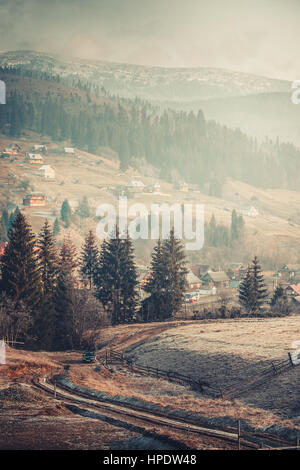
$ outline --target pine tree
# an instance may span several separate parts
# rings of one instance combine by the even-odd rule
[[[60,270],[70,274],[71,277],[73,277],[75,271],[78,266],[77,252],[76,248],[72,242],[69,234],[68,237],[64,239],[60,252],[59,257]]]
[[[8,222],[7,232],[8,234],[11,229],[13,224],[13,223],[15,220],[19,212],[19,208],[17,207],[16,207],[15,211],[10,214]]]
[[[53,226],[53,235],[55,236],[59,234],[60,230],[60,228],[58,218],[56,218]]]
[[[282,286],[278,286],[275,290],[274,294],[271,300],[271,305],[274,311],[279,313],[282,315],[287,315],[291,312],[291,308],[290,301],[284,290]]]
[[[60,272],[57,282],[57,286],[54,298],[54,304],[56,316],[56,326],[54,346],[56,350],[64,350],[73,348],[73,326],[72,303],[72,299],[73,281],[71,275],[63,268]]]
[[[255,256],[252,262],[253,287],[255,299],[255,301],[254,305],[255,311],[259,311],[268,296],[268,292],[265,286],[264,281],[264,277],[261,272],[261,267],[258,262],[258,258]]]
[[[61,208],[61,220],[66,224],[64,225],[68,228],[69,227],[71,223],[71,219],[72,213],[68,200],[64,200]]]
[[[53,350],[55,341],[57,317],[54,302],[55,293],[59,271],[58,258],[54,237],[49,224],[48,220],[46,220],[42,228],[38,238],[39,258],[39,265],[42,284],[42,302],[41,307],[34,324],[34,329],[39,341],[39,347],[48,350]]]
[[[96,245],[96,240],[94,235],[92,231],[90,231],[86,238],[82,250],[80,266],[80,271],[83,277],[88,280],[89,284],[89,288],[91,289],[96,275],[96,271],[99,261],[99,251]]]
[[[5,223],[5,221],[2,216],[0,220],[0,241],[8,241],[7,227]]]
[[[120,238],[119,230],[117,226],[115,238],[106,240],[102,243],[99,266],[96,273],[95,282],[97,290],[96,295],[106,309],[110,314],[112,324],[127,323],[134,320],[137,295],[137,281],[136,268],[134,263],[132,243],[127,235],[127,239]]]
[[[5,208],[2,212],[2,217],[1,217],[5,225],[7,230],[8,230],[9,217],[8,212]]]
[[[53,233],[51,230],[48,220],[46,220],[39,235],[38,241],[39,253],[39,261],[40,271],[43,287],[43,291],[44,295],[53,294],[56,284],[59,269],[58,266],[58,259],[54,237]]]
[[[151,275],[145,289],[150,295],[148,302],[152,303],[151,311],[154,318],[162,320],[173,317],[182,304],[186,287],[186,276],[187,272],[186,265],[186,259],[182,243],[181,241],[175,238],[174,229],[170,231],[170,237],[162,242],[159,241],[153,252],[151,264]]]
[[[254,314],[259,312],[268,294],[264,284],[264,278],[261,272],[261,268],[259,264],[256,256],[255,256],[244,277],[240,284],[239,291],[239,300],[242,306],[244,307],[248,314]]]
[[[77,212],[78,215],[83,218],[87,218],[90,217],[90,210],[87,198],[85,195],[79,205]]]
[[[254,303],[253,294],[253,280],[251,270],[249,265],[246,272],[246,273],[239,285],[239,300],[240,304],[244,307],[247,313],[249,314],[253,313],[253,307]]]
[[[1,260],[2,279],[1,284],[1,290],[5,291],[9,296],[18,302],[23,302],[25,306],[33,312],[37,309],[41,299],[41,280],[37,257],[37,253],[35,243],[35,239],[30,226],[27,222],[25,216],[19,211],[12,225],[9,235],[9,241]]]

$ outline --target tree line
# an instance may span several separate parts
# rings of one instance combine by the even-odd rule
[[[152,255],[151,274],[145,287],[148,297],[141,303],[137,269],[134,258],[134,248],[131,240],[127,234],[120,234],[117,226],[115,237],[103,241],[100,250],[97,245],[95,236],[91,230],[88,234],[79,256],[69,236],[65,238],[59,251],[52,229],[47,219],[39,234],[35,236],[23,213],[16,209],[11,228],[8,233],[8,242],[1,260],[0,303],[0,335],[9,340],[22,339],[29,347],[50,350],[61,350],[82,347],[90,337],[88,333],[96,332],[106,321],[113,325],[138,321],[164,320],[173,317],[182,304],[186,282],[186,261],[181,241],[176,239],[172,229],[168,240],[159,241]]]
[[[200,109],[197,114],[169,109],[161,110],[147,102],[136,100],[123,100],[113,96],[100,102],[92,93],[86,92],[84,97],[79,95],[74,87],[69,94],[43,93],[40,89],[27,94],[18,87],[12,89],[8,93],[6,106],[0,107],[0,128],[12,137],[19,137],[24,129],[29,129],[44,135],[50,136],[54,141],[70,140],[74,146],[97,154],[100,147],[108,147],[114,150],[119,156],[121,168],[125,169],[137,161],[144,161],[159,169],[162,177],[172,182],[179,177],[190,183],[199,185],[202,190],[213,196],[222,196],[222,186],[227,177],[246,182],[258,187],[300,189],[300,151],[290,143],[274,142],[268,139],[261,143],[247,136],[238,129],[233,130],[212,121],[206,121]]]

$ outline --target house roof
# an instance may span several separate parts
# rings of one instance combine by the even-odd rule
[[[134,181],[130,181],[127,185],[127,187],[143,187],[145,186],[143,182],[142,181],[138,181],[132,180]]]
[[[35,160],[43,160],[43,158],[40,154],[28,153],[29,158]]]
[[[51,169],[53,170],[53,168],[49,165],[43,165],[38,169],[42,170]]]
[[[209,277],[212,281],[217,282],[228,281],[229,279],[226,273],[222,271],[215,272],[211,271],[207,273],[202,277],[205,278]]]
[[[288,270],[291,271],[300,271],[300,264],[288,264],[287,267]]]
[[[230,269],[234,269],[241,268],[243,267],[243,263],[233,262],[234,263],[230,263],[229,266]]]
[[[288,286],[293,289],[294,293],[295,291],[300,297],[300,284],[296,284]]]
[[[201,283],[201,280],[193,273],[191,269],[190,269],[187,274],[186,279],[189,285],[190,284],[197,284]]]

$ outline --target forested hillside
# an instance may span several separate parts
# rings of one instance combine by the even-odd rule
[[[259,187],[300,189],[300,152],[294,145],[266,140],[260,145],[255,139],[248,137],[238,129],[233,130],[212,121],[206,121],[202,111],[196,113],[171,110],[161,111],[149,103],[139,100],[127,100],[105,94],[104,90],[90,89],[78,81],[72,89],[59,83],[59,78],[44,75],[44,81],[33,77],[23,77],[13,71],[2,69],[0,77],[7,85],[7,104],[0,107],[0,131],[12,137],[19,137],[26,128],[52,138],[55,141],[71,141],[73,145],[81,149],[96,153],[100,147],[111,147],[119,156],[122,170],[136,163],[137,159],[144,159],[149,163],[160,169],[162,177],[170,181],[186,180],[186,182],[199,184],[202,190],[212,195],[221,196],[222,186],[227,176]]]

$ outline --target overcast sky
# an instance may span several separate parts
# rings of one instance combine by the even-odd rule
[[[90,59],[175,67],[192,67],[203,66],[220,67],[290,80],[300,79],[300,0],[87,0],[0,0],[0,50],[30,49],[74,56]]]

